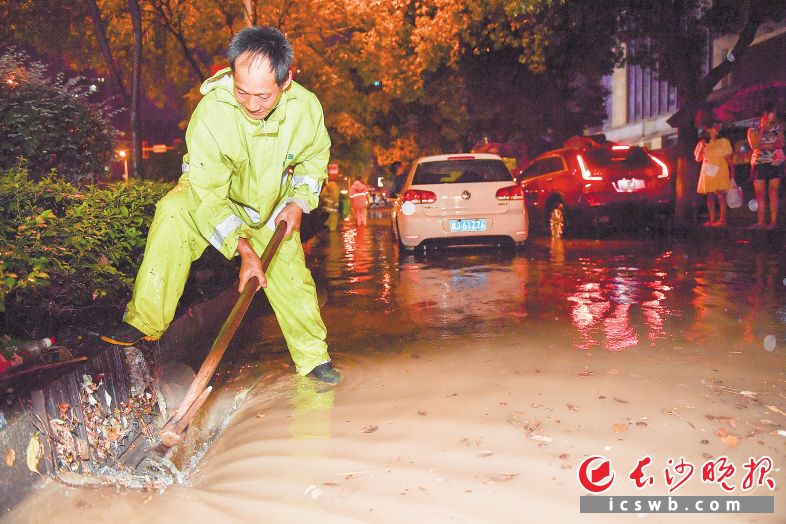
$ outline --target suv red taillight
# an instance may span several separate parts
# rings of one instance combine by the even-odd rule
[[[661,169],[661,173],[658,176],[658,178],[669,178],[669,171],[667,166],[662,160],[651,154],[647,154],[651,159],[658,164]]]
[[[523,193],[522,188],[518,185],[513,185],[501,188],[497,191],[495,196],[499,200],[523,200]]]
[[[603,177],[599,176],[593,176],[592,172],[589,170],[583,157],[579,153],[576,157],[580,169],[581,175],[584,180],[591,181],[603,180]]]
[[[421,203],[435,203],[437,198],[435,193],[430,191],[410,189],[403,196],[403,202],[411,202],[416,204]]]

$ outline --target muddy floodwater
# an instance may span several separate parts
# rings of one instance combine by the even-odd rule
[[[199,423],[205,428],[224,427],[188,474],[187,483],[158,491],[72,488],[50,481],[4,518],[9,522],[76,523],[428,522],[786,522],[786,250],[781,242],[714,237],[673,240],[658,237],[553,241],[536,237],[518,251],[487,249],[441,251],[424,255],[400,254],[390,237],[387,215],[376,213],[367,228],[357,231],[350,222],[312,247],[313,270],[328,299],[323,309],[333,358],[346,380],[334,389],[295,376],[274,318],[264,315],[246,319],[239,338],[230,348],[221,376],[222,386]],[[597,455],[584,476],[599,485],[614,481],[599,497],[648,496],[774,496],[774,514],[630,515],[580,514],[580,497],[588,493],[579,481],[582,462]],[[630,475],[641,462],[642,476]]]

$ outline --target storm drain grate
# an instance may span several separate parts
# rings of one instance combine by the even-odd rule
[[[155,439],[162,422],[155,385],[151,377],[147,361],[140,349],[133,348],[114,348],[103,352],[58,380],[51,383],[38,394],[33,395],[34,409],[43,428],[38,428],[47,436],[50,470],[61,480],[82,485],[96,483],[118,483],[141,487],[150,482],[161,481],[132,471],[119,459],[133,441]]]

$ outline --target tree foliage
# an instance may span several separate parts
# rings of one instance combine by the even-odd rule
[[[471,146],[474,137],[487,136],[496,141],[530,141],[548,137],[556,142],[602,120],[603,75],[609,73],[619,57],[619,46],[613,36],[616,14],[576,0],[409,1],[391,0],[386,2],[362,3],[357,9],[358,27],[349,46],[354,60],[347,63],[355,86],[360,92],[377,82],[379,86],[362,99],[366,105],[365,136],[372,137],[377,159],[408,161],[412,158],[395,158],[402,142],[419,144],[422,153],[461,149]]]
[[[41,63],[30,61],[24,53],[12,50],[0,55],[0,112],[0,169],[14,165],[20,157],[28,159],[32,176],[39,178],[55,168],[65,178],[72,181],[92,181],[105,174],[113,153],[114,130],[109,123],[105,106],[90,104],[87,99],[88,92],[80,83],[79,77],[66,81],[62,75],[52,78]]]
[[[601,97],[600,78],[612,68],[616,46],[613,37],[614,12],[577,0],[275,0],[264,3],[254,0],[151,0],[141,3],[144,47],[142,83],[148,96],[162,107],[180,107],[185,117],[199,100],[198,86],[213,67],[224,63],[224,49],[232,34],[249,23],[278,26],[290,37],[296,52],[296,79],[319,94],[334,144],[333,157],[358,165],[413,160],[409,155],[466,148],[477,135],[493,133],[500,139],[546,135],[563,137],[599,121]],[[98,0],[110,45],[125,79],[130,76],[132,40],[130,18],[125,0]],[[100,55],[86,9],[74,9],[67,29],[73,37],[73,26],[83,24],[87,48],[94,50],[84,61],[86,66],[100,68]],[[29,14],[40,15],[41,0],[23,0]],[[52,0],[57,9],[67,9],[68,2]]]

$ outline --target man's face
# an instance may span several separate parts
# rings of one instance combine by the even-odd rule
[[[292,78],[291,70],[283,86],[279,87],[275,80],[275,75],[270,66],[268,59],[251,57],[247,54],[243,54],[235,61],[234,76],[234,95],[248,116],[256,120],[261,120],[267,117],[277,105],[282,92],[290,85]]]

